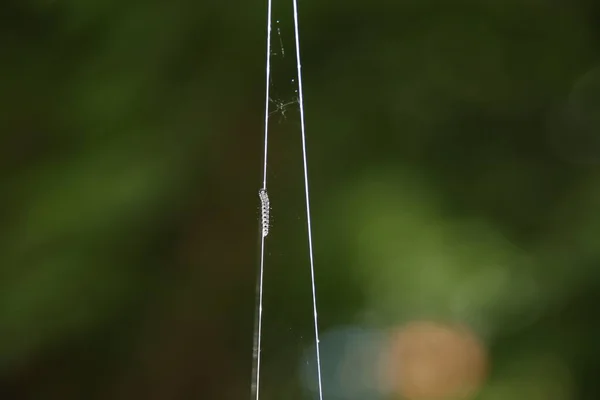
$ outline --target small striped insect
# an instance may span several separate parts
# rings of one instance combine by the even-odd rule
[[[269,219],[270,203],[268,195],[266,189],[262,188],[259,191],[259,197],[261,201],[261,216],[262,236],[265,237],[269,234]]]

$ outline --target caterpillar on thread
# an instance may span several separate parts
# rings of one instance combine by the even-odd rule
[[[266,237],[269,232],[269,219],[270,203],[268,195],[266,189],[262,188],[259,191],[259,197],[261,201],[261,219],[262,233],[262,237]]]

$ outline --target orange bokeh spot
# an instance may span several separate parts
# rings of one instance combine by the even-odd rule
[[[468,399],[474,395],[485,379],[487,368],[487,356],[485,348],[475,335],[464,326],[454,326],[431,322],[413,322],[392,332],[389,348],[386,353],[383,368],[386,386],[393,393],[399,395],[408,400],[453,399]]]

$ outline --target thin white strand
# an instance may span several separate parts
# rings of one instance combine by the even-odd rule
[[[321,370],[318,321],[317,312],[316,291],[314,265],[312,237],[308,178],[307,161],[305,125],[302,80],[299,35],[298,11],[297,0],[293,0],[296,52],[297,64],[298,86],[301,125],[303,157],[304,175],[304,179],[306,202],[307,225],[308,231],[308,241],[310,262],[312,293],[314,319],[315,341],[317,364],[319,399],[323,400]]]
[[[253,377],[253,383],[252,388],[255,392],[255,400],[259,400],[260,394],[260,380],[262,329],[263,280],[264,272],[265,238],[264,225],[263,223],[263,231],[261,237],[260,266],[259,268],[257,313],[258,315],[255,331],[254,358],[255,356],[255,374]],[[270,93],[269,95],[270,81],[270,67],[271,45],[271,26],[272,0],[268,0],[267,27],[266,64],[265,101],[264,145],[263,183],[262,189],[266,194],[267,184],[267,161],[268,139],[269,105]]]
[[[269,107],[270,95],[269,91],[270,87],[270,75],[271,37],[271,20],[272,0],[268,0],[267,30],[266,69],[266,78],[265,101],[265,112],[264,135],[264,154],[263,177],[263,184],[262,189],[267,190],[267,165],[268,143],[268,133]]]

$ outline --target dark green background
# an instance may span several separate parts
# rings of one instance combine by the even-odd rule
[[[0,399],[244,399],[249,396],[258,233],[258,194],[262,179],[266,3],[245,1],[4,0],[0,6]],[[342,325],[392,327],[417,318],[465,322],[483,338],[490,353],[492,371],[479,397],[484,400],[545,399],[565,380],[569,389],[556,400],[598,399],[600,252],[600,87],[598,7],[591,2],[493,0],[453,1],[301,1],[299,5],[304,91],[320,323],[323,333]],[[269,175],[272,221],[265,275],[264,399],[302,399],[296,368],[301,351],[312,343],[312,323],[298,113],[294,105],[271,117]],[[273,55],[272,98],[286,103],[294,100],[296,79],[291,2],[275,1],[273,18],[278,20],[286,56]],[[279,37],[274,29],[273,52],[279,52]],[[546,359],[553,359],[562,373],[547,367]]]

